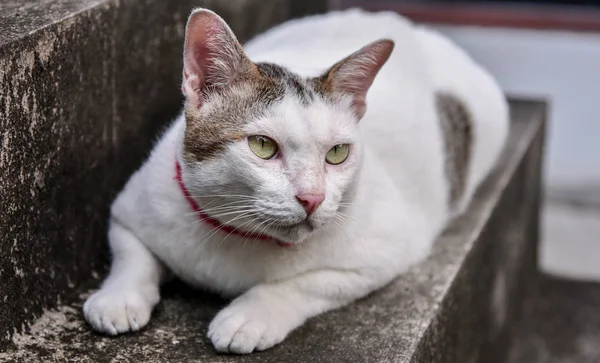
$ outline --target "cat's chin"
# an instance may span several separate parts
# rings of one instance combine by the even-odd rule
[[[287,226],[280,226],[274,229],[271,234],[273,237],[277,239],[293,245],[298,245],[304,242],[313,233],[316,228],[313,224],[305,220],[299,223]]]

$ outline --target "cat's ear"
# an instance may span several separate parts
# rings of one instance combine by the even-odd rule
[[[394,47],[394,41],[387,39],[380,39],[369,44],[337,63],[327,71],[327,73],[320,79],[323,84],[323,88],[334,95],[346,95],[352,97],[352,106],[358,119],[362,118],[366,110],[366,95],[375,78],[381,67],[385,64],[392,52]]]
[[[229,27],[223,19],[212,11],[205,9],[197,9],[189,17],[186,29],[184,52],[184,65],[182,90],[188,101],[196,107],[200,107],[203,102],[202,98],[207,90],[213,89],[224,88],[230,85],[241,75],[248,72],[252,72],[254,65],[245,54],[242,47]]]

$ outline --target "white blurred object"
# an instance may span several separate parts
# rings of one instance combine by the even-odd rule
[[[546,207],[543,224],[543,241],[540,252],[541,267],[546,272],[578,279],[593,280],[600,280],[600,210],[557,203],[549,202]]]

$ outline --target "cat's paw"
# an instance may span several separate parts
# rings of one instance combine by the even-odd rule
[[[270,348],[284,340],[287,335],[293,328],[289,318],[275,312],[276,309],[271,309],[267,306],[262,305],[257,301],[242,299],[233,303],[218,313],[209,326],[208,335],[217,351],[241,354],[245,354]]]
[[[104,288],[96,292],[88,298],[83,307],[84,315],[87,321],[95,330],[111,335],[115,335],[131,331],[136,331],[145,326],[148,322],[153,308],[159,300],[159,293],[158,288],[152,287],[138,289],[110,288]]]

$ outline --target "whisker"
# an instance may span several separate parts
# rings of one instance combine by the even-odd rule
[[[257,208],[254,206],[241,205],[239,206],[231,206],[216,208],[211,209],[207,210],[203,210],[201,211],[206,214],[213,215],[217,213],[215,212],[225,212],[235,210],[239,210],[249,208]]]
[[[261,232],[259,233],[262,234],[263,234],[269,230],[273,225],[276,221],[277,220],[273,220],[273,221],[264,227],[263,228]]]
[[[236,202],[226,203],[212,208],[208,208],[203,206],[202,210],[207,213],[211,212],[230,207],[234,208],[240,206],[245,206],[246,201],[238,201]],[[193,212],[186,213],[185,215],[189,215],[197,213],[193,211]],[[215,202],[210,203],[211,204]]]
[[[243,213],[252,212],[256,212],[260,210],[253,208],[249,207],[247,208],[241,208],[234,211],[228,211],[221,213],[215,214],[202,218],[198,218],[189,223],[188,225],[198,224],[201,222],[208,221],[214,219],[215,219],[229,215],[233,215]]]
[[[199,195],[191,194],[189,195],[193,198],[236,198],[242,200],[262,200],[262,198],[254,196],[247,195],[225,194],[205,194]]]
[[[232,230],[219,242],[218,246],[219,246],[235,231],[249,223],[250,223],[255,220],[253,219],[248,221],[247,221],[241,224],[240,226],[236,227]]]
[[[247,235],[251,235],[255,233],[254,231],[256,231],[259,227],[263,225],[264,223],[269,222],[269,219],[265,219],[258,224],[252,228],[247,233]]]
[[[358,234],[355,238],[363,252],[367,257],[368,261],[371,262],[372,258],[368,248],[365,243],[365,236],[364,232],[360,229],[356,230]],[[349,215],[345,213],[338,212],[336,215],[347,223],[347,222],[356,223],[357,219],[353,216]],[[339,229],[345,234],[347,234],[347,230],[343,228]]]
[[[255,231],[259,228],[264,224],[269,222],[270,220],[269,218],[265,218],[265,219],[255,226],[249,231],[248,230],[247,235],[249,235],[254,234],[254,230]],[[250,240],[250,238],[248,237],[244,237],[243,241]]]
[[[220,247],[224,240],[234,231],[238,230],[255,221],[256,221],[256,218],[253,218],[241,224],[237,227],[236,227],[224,238],[219,242],[218,247]],[[247,237],[243,236],[245,237],[242,237],[242,241]],[[252,217],[252,214],[251,216],[248,217]]]
[[[238,219],[243,218],[249,216],[251,216],[255,213],[253,212],[247,212],[238,216],[227,222],[228,223],[230,223]],[[204,241],[208,241],[211,238],[220,230],[220,226],[218,226],[211,229],[212,232],[211,235],[205,238]],[[209,233],[210,231],[209,232],[206,233]]]
[[[261,232],[259,233],[263,234],[269,230],[273,225],[273,224],[277,222],[277,221],[275,218],[272,222],[265,226]]]
[[[221,221],[217,219],[218,222],[222,224],[228,224],[241,218],[248,215],[248,213],[258,214],[259,211],[255,209],[249,209],[247,210],[237,211],[233,212],[223,213],[216,215],[216,217],[224,217],[230,215],[234,215],[233,219],[232,219],[225,221]],[[199,219],[193,222],[194,223],[198,223],[202,222],[209,221],[216,218],[211,216],[212,217],[204,218],[197,218]]]

